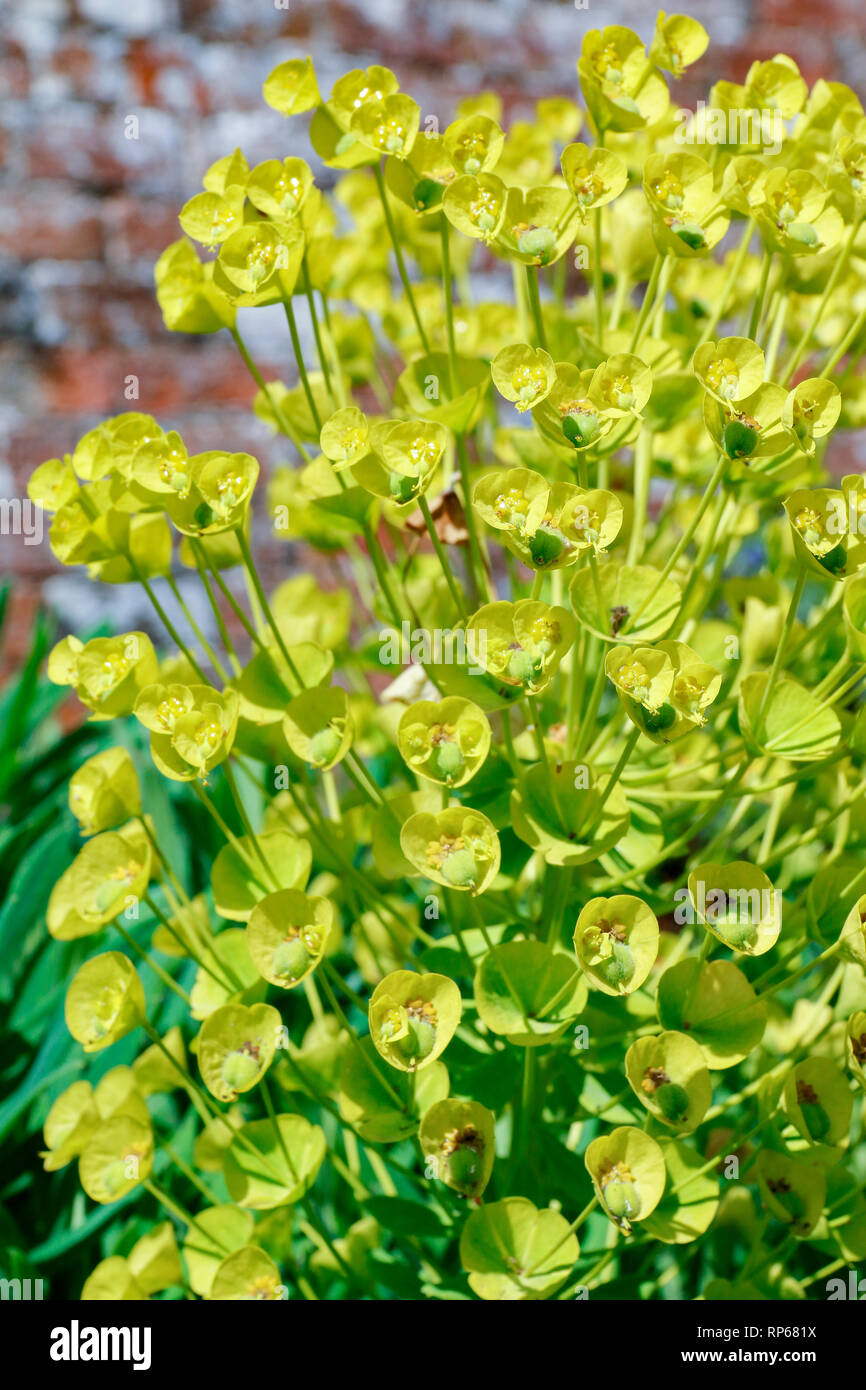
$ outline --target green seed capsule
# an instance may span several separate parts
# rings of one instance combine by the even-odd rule
[[[847,563],[847,553],[844,546],[840,543],[824,556],[818,557],[822,566],[830,572],[835,574],[839,574],[843,572]]]
[[[818,1103],[801,1102],[800,1108],[809,1136],[814,1142],[824,1142],[829,1134],[831,1125],[829,1117],[823,1107]]]
[[[779,1184],[774,1186],[770,1184],[770,1189],[783,1209],[790,1215],[794,1224],[802,1223],[806,1215],[806,1205],[804,1199],[792,1189],[783,1187]]]
[[[473,855],[469,849],[460,849],[447,856],[442,865],[441,870],[443,878],[455,887],[468,888],[474,885],[478,878],[478,869]]]
[[[458,776],[465,766],[465,760],[457,743],[445,742],[436,747],[431,760],[432,766],[438,776],[446,781],[451,781]]]
[[[102,1182],[108,1194],[118,1194],[128,1185],[129,1179],[125,1171],[123,1159],[117,1159],[108,1163],[102,1171]]]
[[[260,1068],[258,1059],[248,1052],[242,1051],[228,1053],[223,1063],[221,1075],[225,1087],[233,1091],[245,1090],[252,1084],[258,1073]]]
[[[562,431],[566,438],[576,447],[585,447],[592,443],[599,434],[600,426],[597,416],[589,412],[577,414],[570,414],[565,416],[562,422]]]
[[[609,1212],[617,1221],[634,1220],[639,1216],[641,1208],[640,1198],[637,1189],[633,1183],[614,1178],[604,1186],[602,1191],[605,1206]]]
[[[736,950],[747,951],[752,949],[757,939],[757,928],[752,922],[735,919],[717,923],[717,930],[726,943]]]
[[[117,905],[119,907],[122,901],[122,892],[121,885],[116,881],[109,881],[100,885],[93,896],[93,911],[95,915],[103,916]]]
[[[627,984],[633,976],[635,969],[634,957],[628,946],[620,942],[615,942],[611,955],[595,967],[596,973],[605,983],[612,987],[619,988]]]
[[[337,757],[342,740],[340,734],[334,729],[328,727],[314,734],[310,744],[310,763],[314,766],[322,766],[331,762]]]
[[[523,254],[532,256],[542,264],[547,264],[555,249],[556,239],[554,232],[548,227],[537,227],[523,232],[518,238],[517,245],[519,251]]]
[[[425,210],[437,205],[442,201],[443,186],[431,178],[422,178],[414,187],[412,196],[416,207],[420,210]]]
[[[522,684],[527,684],[532,678],[535,666],[534,658],[527,651],[520,650],[510,653],[508,665],[508,673],[510,678]]]
[[[818,246],[819,236],[815,229],[811,224],[803,222],[793,222],[787,228],[787,233],[790,238],[803,245],[810,247]]]
[[[560,531],[541,527],[532,537],[530,541],[530,552],[533,563],[540,567],[549,565],[559,558],[566,547],[566,539]]]
[[[482,1167],[481,1155],[469,1146],[461,1146],[450,1154],[448,1161],[449,1176],[453,1184],[460,1189],[471,1190],[480,1180]]]
[[[290,983],[300,979],[306,972],[310,965],[310,956],[302,938],[298,937],[281,943],[274,952],[272,963],[274,974]]]
[[[399,1040],[397,1045],[400,1053],[406,1061],[422,1061],[429,1056],[435,1044],[436,1032],[434,1025],[425,1020],[409,1017],[408,1034]]]
[[[417,493],[418,485],[417,479],[393,470],[389,475],[388,483],[390,495],[394,501],[400,504],[404,504],[413,500]]]
[[[643,720],[645,729],[650,732],[661,732],[668,728],[675,722],[676,712],[672,705],[664,704],[657,710],[643,710]]]
[[[706,244],[705,232],[696,224],[688,223],[674,223],[671,229],[679,239],[692,249],[700,249]]]
[[[723,438],[723,445],[726,455],[730,458],[735,459],[751,457],[758,442],[758,434],[752,427],[736,420],[728,423],[724,429]]]
[[[689,1105],[689,1099],[686,1090],[679,1084],[671,1082],[660,1086],[656,1092],[656,1099],[663,1116],[672,1123],[682,1123],[687,1117]]]

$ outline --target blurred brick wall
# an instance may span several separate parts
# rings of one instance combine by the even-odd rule
[[[539,94],[577,93],[575,64],[585,29],[628,22],[648,38],[657,9],[643,0],[591,0],[583,11],[570,0],[16,0],[0,0],[0,162],[0,497],[23,496],[26,477],[41,459],[65,452],[102,416],[130,408],[123,382],[132,373],[141,383],[138,407],[181,431],[194,451],[222,445],[256,452],[267,466],[280,450],[249,412],[252,388],[227,337],[197,339],[166,333],[152,293],[152,262],[178,234],[177,213],[210,162],[240,144],[251,162],[288,153],[308,154],[303,119],[288,124],[261,101],[262,80],[278,61],[310,52],[324,93],[346,69],[378,60],[392,66],[423,108],[446,123],[460,94],[493,86],[505,97],[508,115],[520,115]],[[831,74],[866,92],[866,34],[863,0],[826,0],[817,8],[798,0],[693,0],[678,7],[701,18],[711,34],[711,51],[679,87],[685,103],[703,94],[717,75],[740,81],[751,59],[786,51],[798,61],[808,82]],[[16,575],[15,625],[4,653],[6,663],[21,650],[30,614],[41,593],[70,626],[92,621],[104,596],[74,571],[58,573],[47,544],[25,545],[20,537],[0,536],[0,571]],[[284,323],[276,311],[246,311],[241,322],[256,356],[271,374],[292,378]],[[114,623],[141,623],[147,614],[132,587],[110,593]],[[283,550],[269,567],[273,578],[289,561]],[[138,139],[125,138],[129,116],[137,117]]]

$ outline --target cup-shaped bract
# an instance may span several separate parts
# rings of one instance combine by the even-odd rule
[[[166,510],[174,526],[181,534],[198,539],[237,530],[245,522],[259,473],[259,463],[251,454],[214,450],[191,457],[187,460],[190,482],[188,490],[170,494],[166,500]]]
[[[420,109],[416,102],[404,93],[392,93],[375,103],[363,103],[355,112],[350,122],[350,131],[357,141],[380,154],[403,160],[409,157],[417,136],[420,120]]]
[[[499,839],[492,822],[482,813],[466,807],[451,807],[438,813],[418,812],[407,819],[400,833],[400,846],[406,858],[416,871],[444,886],[477,894],[482,893],[490,886],[499,869],[501,853]]]
[[[352,466],[370,452],[371,445],[369,420],[359,408],[351,406],[338,410],[323,424],[320,434],[320,446],[325,457],[330,460],[335,470],[342,470]]]
[[[849,505],[845,493],[839,489],[821,488],[801,488],[794,491],[783,503],[790,525],[794,548],[800,562],[825,579],[840,580],[848,577],[852,571],[852,558],[861,565],[866,558],[856,555],[862,548],[862,541],[858,534],[852,535],[849,528]]]
[[[834,428],[840,416],[842,407],[842,396],[838,386],[825,378],[810,378],[800,382],[789,392],[781,413],[781,421],[792,433],[803,452],[810,457],[815,453],[815,441],[826,437]]]
[[[782,895],[775,890],[769,877],[758,866],[745,861],[735,861],[728,864],[707,863],[697,866],[688,877],[688,892],[698,918],[720,942],[745,955],[762,955],[775,945],[782,926]]]
[[[660,10],[657,15],[655,29],[648,53],[649,61],[675,77],[680,77],[686,68],[698,60],[705,52],[709,44],[709,35],[699,21],[689,16],[678,14],[669,15]]]
[[[570,446],[578,451],[589,449],[601,440],[611,431],[617,417],[589,394],[595,372],[591,369],[581,370],[570,363],[558,361],[555,365],[555,380],[549,392],[533,411],[534,421],[545,438],[559,447]]]
[[[640,413],[652,394],[653,376],[651,368],[638,357],[630,353],[617,353],[600,363],[594,372],[590,382],[588,394],[599,410],[607,413],[616,419],[632,415],[640,418]]]
[[[44,1122],[43,1134],[47,1149],[40,1153],[45,1171],[54,1171],[63,1167],[79,1155],[100,1123],[100,1115],[95,1103],[92,1084],[87,1081],[77,1081],[65,1089],[53,1103]]]
[[[712,1086],[704,1055],[699,1045],[684,1032],[663,1031],[636,1040],[628,1049],[625,1059],[626,1076],[635,1095],[655,1118],[679,1134],[691,1133],[701,1122],[712,1100]]]
[[[215,858],[211,871],[211,882],[216,910],[222,916],[234,921],[247,921],[255,905],[271,890],[262,884],[262,862],[250,837],[242,836],[236,842],[224,845]],[[304,889],[309,878],[312,861],[312,850],[309,840],[301,838],[285,828],[263,830],[256,838],[261,857],[268,866],[268,878],[274,879],[277,889]]]
[[[446,787],[460,787],[472,779],[487,758],[491,741],[490,725],[484,712],[472,701],[451,695],[440,701],[417,701],[409,706],[402,715],[397,730],[397,745],[408,767],[418,775]]]
[[[413,971],[399,970],[388,974],[374,990],[369,1006],[370,1035],[378,1054],[399,1071],[412,1072],[428,1066],[441,1055],[456,1031],[462,1012],[462,1002],[459,988],[451,978],[433,973],[419,974]]]
[[[641,645],[663,636],[670,626],[680,606],[681,592],[679,585],[653,566],[622,564],[610,561],[594,575],[589,567],[579,569],[572,580],[569,593],[571,604],[582,626],[609,643]]]
[[[735,403],[723,405],[708,392],[704,395],[703,410],[704,424],[711,439],[720,452],[735,464],[748,467],[753,459],[777,456],[785,447],[791,436],[782,422],[786,396],[783,388],[771,382],[764,382],[749,396]]]
[[[564,760],[547,770],[541,763],[529,767],[523,776],[521,786],[511,790],[510,811],[513,831],[523,842],[541,853],[547,864],[569,866],[592,862],[619,842],[628,830],[630,815],[628,803],[621,786],[614,786],[608,796],[600,780],[592,779],[587,765]]]
[[[127,957],[117,952],[106,952],[90,959],[79,968],[66,993],[65,1006],[66,1024],[73,1037],[82,1044],[86,1052],[99,1051],[126,1036],[145,1020],[145,1002],[143,986],[134,967]]]
[[[649,63],[644,45],[636,33],[620,25],[610,25],[601,30],[590,30],[585,35],[577,68],[581,89],[596,128],[600,131],[624,132],[643,129],[660,119],[668,105],[667,87],[659,72]]]
[[[574,949],[581,968],[597,988],[606,994],[614,996],[628,994],[639,988],[647,978],[655,963],[658,952],[659,932],[658,922],[653,912],[643,900],[632,895],[620,894],[610,897],[596,897],[586,903],[579,915],[573,938]]]
[[[489,674],[506,687],[518,688],[535,695],[547,687],[555,674],[563,657],[572,645],[576,632],[576,623],[571,613],[564,608],[549,605],[540,600],[524,599],[514,603],[504,600],[485,605],[472,614],[467,625],[467,633],[473,635],[477,660]]]
[[[552,1209],[540,1210],[527,1198],[508,1197],[473,1210],[463,1228],[460,1241],[460,1259],[473,1291],[484,1301],[533,1301],[548,1298],[564,1283],[573,1268],[579,1253],[578,1240],[561,1213]]]
[[[789,257],[797,258],[830,250],[839,244],[844,233],[844,222],[829,193],[815,174],[807,169],[767,168],[756,178],[749,191],[748,200],[767,250]]]
[[[852,1015],[846,1026],[846,1049],[848,1065],[862,1090],[866,1093],[866,1011],[860,1010]]]
[[[300,1201],[315,1181],[327,1150],[324,1131],[299,1114],[278,1114],[272,1119],[254,1120],[242,1125],[229,1142],[223,1161],[223,1174],[231,1199],[242,1208],[267,1211]]]
[[[772,1215],[789,1227],[791,1234],[798,1239],[805,1239],[811,1234],[822,1213],[826,1198],[826,1178],[822,1167],[806,1158],[794,1157],[774,1149],[764,1148],[757,1153],[755,1169],[760,1191],[767,1208]]]
[[[836,1062],[829,1057],[813,1056],[796,1063],[788,1075],[783,1095],[785,1111],[802,1136],[812,1144],[833,1146],[847,1143],[854,1100],[846,1074]]]
[[[724,337],[718,340],[704,343],[696,351],[692,361],[692,369],[706,391],[724,406],[736,405],[752,396],[764,380],[764,353],[752,339],[738,337]]]
[[[657,1011],[660,1024],[667,1030],[686,1032],[697,1041],[711,1070],[732,1067],[741,1061],[760,1043],[766,1024],[766,1004],[759,999],[748,979],[738,967],[726,960],[703,962],[690,958],[669,966],[660,979],[657,992]]]
[[[483,956],[476,969],[474,981],[474,995],[479,1016],[491,1032],[505,1037],[516,1046],[539,1047],[558,1038],[585,1007],[587,998],[586,982],[567,954],[553,950],[542,942],[527,940],[505,942],[495,946]]]
[[[78,822],[81,835],[91,836],[103,831],[114,829],[141,812],[140,788],[134,764],[127,750],[122,747],[108,748],[95,754],[79,767],[69,780],[69,805]]]
[[[657,1142],[641,1130],[628,1126],[622,1126],[592,1141],[586,1150],[585,1165],[602,1208],[613,1222],[627,1235],[633,1224],[649,1216],[659,1203],[666,1184],[666,1173],[663,1150]]]
[[[167,329],[178,332],[210,334],[234,326],[236,311],[231,299],[213,280],[213,263],[202,263],[190,241],[183,237],[166,248],[157,261],[154,273],[157,299]]]
[[[450,1082],[447,1066],[439,1060],[411,1072],[382,1067],[372,1037],[368,1036],[343,1050],[340,1060],[338,1080],[340,1112],[345,1121],[354,1127],[365,1141],[373,1143],[394,1143],[413,1138],[417,1134],[419,1122],[428,1109],[448,1097]]]
[[[431,1105],[425,1112],[419,1128],[419,1141],[429,1167],[433,1168],[434,1176],[463,1196],[479,1198],[489,1183],[495,1158],[495,1115],[479,1102],[447,1099]]]
[[[221,245],[215,268],[216,281],[227,297],[240,306],[277,302],[293,293],[304,250],[304,233],[296,220],[257,220],[243,225],[228,235]]]
[[[248,1244],[254,1228],[254,1218],[251,1212],[227,1203],[210,1206],[198,1214],[195,1227],[188,1229],[183,1248],[183,1257],[192,1290],[202,1298],[210,1293],[217,1270],[228,1255]]]
[[[266,216],[279,220],[288,219],[299,214],[313,185],[313,173],[306,161],[297,157],[290,157],[283,160],[271,159],[257,165],[251,170],[246,187],[247,196],[256,208]]]
[[[49,658],[48,674],[53,683],[73,686],[78,697],[91,711],[91,719],[100,721],[130,714],[139,692],[157,678],[158,661],[150,638],[144,632],[131,632],[116,637],[96,638],[82,644],[67,638],[54,648]]]
[[[281,62],[268,76],[263,85],[263,96],[268,105],[285,116],[303,113],[318,105],[321,101],[312,59],[308,57]]]
[[[585,221],[588,211],[607,205],[624,190],[628,182],[628,168],[622,157],[613,151],[576,142],[565,146],[561,156],[561,169],[567,185],[576,200],[581,221]]]
[[[328,770],[342,759],[351,746],[354,729],[346,691],[337,685],[326,689],[320,687],[306,691],[292,699],[286,709],[283,721],[283,728],[288,744],[297,757],[319,770]]]
[[[447,127],[443,136],[443,146],[455,170],[461,175],[475,176],[485,171],[494,169],[502,152],[505,138],[502,130],[496,121],[484,113],[478,112],[460,117]]]
[[[687,1244],[698,1240],[707,1230],[715,1218],[720,1206],[719,1195],[719,1177],[712,1170],[708,1172],[703,1154],[692,1147],[675,1139],[661,1143],[666,1171],[666,1187],[658,1206],[646,1219],[643,1230],[649,1236],[670,1245]]]
[[[582,553],[588,550],[598,553],[605,551],[617,537],[622,524],[622,505],[614,493],[604,490],[586,490],[566,482],[549,484],[532,469],[516,468],[485,475],[476,486],[473,497],[474,508],[488,525],[500,533],[506,546],[526,564],[536,570],[556,569],[577,563]]]
[[[69,940],[99,931],[123,912],[137,917],[139,901],[146,893],[151,873],[152,853],[149,841],[143,831],[134,822],[126,833],[104,832],[89,839],[52,888],[46,913],[46,922],[51,935],[60,940]]]
[[[504,399],[514,404],[519,412],[523,413],[539,404],[548,394],[555,381],[555,369],[553,360],[545,350],[520,343],[501,348],[491,363],[491,371],[494,384]]]
[[[120,1115],[101,1124],[84,1147],[78,1162],[79,1179],[84,1190],[91,1199],[101,1204],[112,1203],[125,1196],[150,1175],[153,1163],[154,1136],[150,1126],[125,1115]]]
[[[725,234],[730,222],[729,214],[720,203],[714,191],[714,177],[711,165],[698,156],[688,153],[651,154],[644,165],[643,188],[652,212],[653,235],[659,252],[681,258],[706,256]]]
[[[219,1301],[280,1301],[288,1297],[287,1287],[282,1283],[279,1268],[267,1253],[258,1246],[243,1246],[229,1254],[221,1261],[214,1273],[213,1280],[206,1298]]]
[[[227,1103],[237,1099],[238,1094],[249,1090],[260,1082],[271,1064],[281,1035],[282,1021],[278,1010],[269,1005],[261,1003],[248,1007],[242,1004],[227,1004],[209,1014],[199,1030],[197,1049],[199,1067],[206,1087],[217,1099]]]
[[[253,908],[247,923],[246,938],[250,955],[260,974],[272,984],[288,989],[301,982],[316,968],[324,953],[335,918],[334,907],[327,898],[308,895],[293,888],[265,895]]]

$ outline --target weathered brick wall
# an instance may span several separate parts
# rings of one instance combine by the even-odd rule
[[[261,81],[279,60],[309,52],[314,56],[323,92],[347,68],[377,60],[391,65],[425,110],[447,122],[460,95],[488,84],[499,89],[513,115],[540,94],[577,92],[575,63],[586,28],[628,22],[648,36],[657,7],[637,0],[594,0],[582,11],[570,0],[92,0],[0,0],[2,122],[0,126],[0,497],[22,496],[26,479],[36,462],[67,450],[101,416],[130,408],[123,391],[127,376],[139,378],[139,407],[178,429],[196,451],[221,444],[258,453],[267,464],[280,450],[248,413],[252,390],[227,335],[202,340],[166,333],[152,293],[152,264],[163,247],[178,235],[177,210],[198,187],[206,165],[239,144],[252,161],[306,150],[303,121],[289,125],[261,102]],[[712,37],[710,53],[681,86],[685,101],[701,96],[716,75],[741,80],[751,59],[785,51],[797,59],[807,80],[833,75],[866,92],[866,31],[862,0],[826,0],[809,7],[801,0],[693,0],[680,6],[703,20]],[[15,623],[5,662],[20,651],[30,614],[41,592],[70,625],[94,617],[97,595],[85,579],[55,566],[46,542],[27,546],[21,537],[1,536],[2,570],[16,575]],[[276,313],[247,311],[243,326],[256,355],[272,374],[291,375],[284,323]],[[111,594],[114,622],[140,623],[146,612],[130,589]]]

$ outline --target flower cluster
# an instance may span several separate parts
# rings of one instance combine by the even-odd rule
[[[803,1297],[826,1262],[866,1259],[863,1116],[866,1087],[866,777],[866,489],[859,474],[838,477],[830,441],[866,420],[866,112],[842,83],[806,84],[788,56],[752,64],[743,85],[718,81],[707,109],[781,114],[780,150],[730,140],[682,150],[670,83],[706,51],[707,35],[694,19],[660,14],[650,45],[620,25],[586,32],[576,70],[584,102],[552,97],[506,129],[495,93],[467,98],[441,133],[384,66],[349,72],[323,98],[310,58],[283,61],[265,81],[264,100],[289,119],[305,114],[323,180],[296,154],[250,166],[240,148],[215,163],[179,214],[183,234],[157,261],[156,294],[169,331],[230,334],[284,460],[265,479],[250,453],[193,452],[168,423],[136,411],[111,418],[33,473],[29,496],[49,513],[54,555],[104,584],[140,585],[154,607],[154,632],[61,641],[47,666],[98,721],[118,720],[118,741],[75,772],[69,797],[84,843],[53,889],[46,927],[60,941],[107,934],[68,984],[67,1027],[89,1055],[130,1037],[142,1046],[55,1095],[45,1122],[45,1168],[77,1163],[83,1191],[97,1204],[132,1198],[153,1230],[95,1263],[83,1297],[543,1299],[617,1279],[620,1297],[653,1297],[667,1278],[666,1246],[700,1245],[678,1277],[681,1298]],[[190,862],[148,808],[147,783],[159,774],[214,824],[219,852]],[[291,381],[264,380],[241,335],[238,311],[278,305],[296,361]],[[254,504],[293,549],[294,576],[267,593],[255,564]],[[403,671],[375,656],[403,627],[453,639]],[[179,565],[196,577],[214,622],[200,626],[175,581]],[[511,274],[512,295],[485,299],[491,264]],[[684,888],[695,911],[673,915]]]

